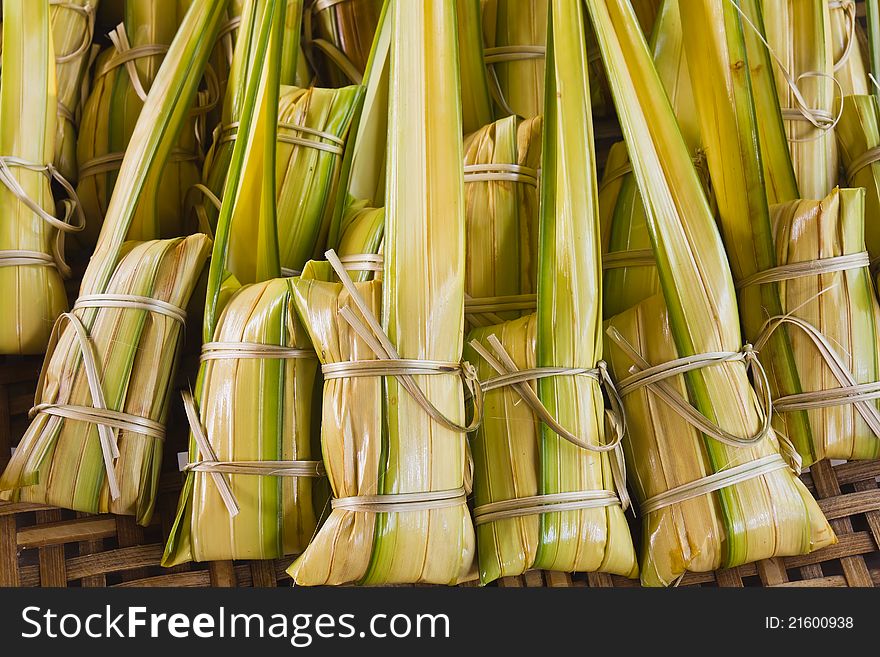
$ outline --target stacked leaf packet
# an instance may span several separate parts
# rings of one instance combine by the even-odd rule
[[[646,211],[629,159],[625,142],[621,141],[611,145],[599,188],[599,203],[603,257],[603,317],[609,318],[660,292],[660,286],[648,231]],[[675,115],[685,145],[705,183],[704,161],[699,126],[681,31],[681,21],[676,2],[662,2],[651,33],[650,47],[655,66]]]
[[[380,84],[369,84],[362,122],[387,114],[387,146],[368,147],[365,142],[373,129],[359,130],[347,189],[354,200],[375,204],[384,200],[384,263],[381,279],[353,281],[340,258],[329,250],[327,262],[310,262],[294,283],[297,307],[321,361],[324,379],[321,436],[324,461],[333,495],[330,514],[307,548],[288,570],[297,585],[356,583],[371,584],[416,583],[452,584],[471,578],[475,537],[466,499],[469,481],[463,380],[473,375],[460,364],[464,305],[464,193],[462,163],[462,122],[459,95],[455,3],[433,0],[417,3],[390,1],[383,12],[367,75],[376,74]],[[368,160],[384,169],[384,192],[379,199],[377,175],[364,170]],[[331,232],[335,241],[342,232],[342,225]],[[374,102],[386,92],[388,103]]]
[[[299,272],[306,261],[321,254],[327,241],[348,134],[363,101],[363,87],[351,86],[338,89],[311,88],[307,89],[282,85],[279,98],[276,137],[275,186],[278,245],[283,273]],[[206,158],[204,173],[205,184],[199,186],[207,201],[194,204],[201,225],[214,229],[234,144],[239,130],[242,92],[245,76],[242,67],[246,62],[240,57],[234,61],[224,109],[223,123],[215,132],[215,140]]]
[[[87,75],[95,30],[96,14],[99,0],[49,0],[51,29],[56,66],[56,88],[57,112],[54,162],[62,176],[72,184],[76,184],[78,173],[76,149],[77,145],[77,133],[82,114],[82,90]]]
[[[803,392],[774,400],[774,411],[784,415],[799,411],[808,413],[812,435],[811,456],[814,462],[827,458],[846,459],[876,459],[880,454],[880,411],[876,399],[880,376],[877,347],[880,336],[880,312],[869,268],[869,257],[864,245],[865,193],[863,189],[834,189],[827,198],[817,201],[799,199],[771,207],[778,261],[784,272],[800,274],[779,284],[783,315],[768,322],[768,329],[788,328]]]
[[[857,16],[857,8],[855,0],[843,0],[839,2],[827,2],[828,8],[832,49],[833,73],[835,81],[840,84],[840,93],[842,97],[869,94],[871,85],[868,77],[867,36]]]
[[[54,321],[68,308],[64,280],[71,272],[65,258],[65,235],[81,231],[84,226],[83,214],[72,188],[53,163],[57,154],[55,61],[48,0],[4,2],[2,84],[0,88],[0,184],[0,291],[4,305],[0,320],[0,354],[40,354],[46,350]],[[59,183],[70,198],[56,205],[51,186],[53,182]]]
[[[228,0],[225,18],[218,31],[212,54],[207,65],[215,72],[217,99],[226,99],[232,69],[236,43],[242,18],[243,0]],[[209,139],[213,145],[213,136],[209,131],[221,122],[221,114],[224,102],[217,101],[206,112],[199,112],[196,123],[200,138]],[[290,11],[294,12],[294,17],[291,21],[291,29],[298,27],[299,10],[302,0],[288,0],[288,6]],[[298,41],[293,46],[298,47]]]
[[[83,108],[77,141],[78,184],[76,189],[86,216],[86,228],[80,237],[82,244],[89,248],[94,245],[102,228],[117,181],[122,180],[120,165],[127,151],[147,96],[151,90],[172,41],[179,32],[181,22],[193,4],[193,0],[172,0],[162,3],[162,9],[152,0],[126,0],[123,21],[108,35],[112,43],[96,58],[91,83],[91,90]],[[129,239],[146,239],[152,236],[168,237],[187,232],[191,228],[185,214],[185,201],[191,187],[200,182],[201,145],[197,129],[198,120],[218,102],[218,77],[211,66],[202,67],[207,87],[198,93],[187,120],[169,157],[156,199],[145,199],[132,223]]]
[[[593,292],[601,286],[599,218],[586,49],[585,14],[580,2],[550,1],[541,170],[541,204],[537,218],[524,207],[494,205],[495,214],[474,215],[470,234],[493,226],[501,241],[515,244],[538,224],[540,249],[537,253],[537,313],[477,328],[470,333],[467,359],[475,363],[485,392],[483,423],[471,439],[474,455],[474,516],[477,529],[480,578],[483,583],[536,568],[564,571],[606,572],[633,577],[637,572],[635,554],[623,510],[627,504],[620,447],[622,427],[606,430],[603,390],[609,383],[602,362],[601,297]],[[509,288],[494,290],[513,306],[490,309],[515,313],[517,293],[536,285],[527,279],[520,289],[509,289],[516,281],[510,265],[499,258],[496,263]],[[532,250],[525,248],[522,263],[512,262],[514,269],[527,272]],[[509,248],[498,253],[512,260],[520,251]],[[480,280],[480,271],[474,271],[474,288]]]
[[[645,585],[670,585],[688,571],[707,571],[771,557],[804,554],[836,542],[830,526],[798,476],[803,461],[786,435],[775,432],[771,419],[771,392],[779,389],[782,372],[798,371],[782,358],[793,356],[789,342],[776,346],[774,361],[763,368],[754,347],[742,338],[772,339],[752,309],[761,303],[778,317],[783,313],[777,278],[754,279],[776,266],[765,170],[756,148],[767,149],[771,139],[759,137],[755,119],[760,89],[767,89],[766,79],[732,76],[734,57],[747,62],[743,14],[756,6],[748,2],[743,10],[724,0],[699,0],[676,20],[659,19],[655,29],[680,25],[697,111],[697,122],[684,118],[683,126],[696,126],[715,197],[717,223],[688,148],[694,134],[682,133],[657,69],[626,0],[588,1],[588,5],[608,73],[644,213],[644,224],[662,293],[646,290],[648,296],[608,318],[606,329],[607,354],[622,397],[628,432],[625,444],[631,482],[643,520],[641,579]],[[721,94],[738,99],[734,104],[712,102]],[[678,112],[684,107],[678,94],[671,94]],[[776,104],[777,120],[769,125],[783,126]],[[756,302],[749,294],[763,295]]]
[[[466,255],[465,299],[466,322],[468,326],[488,326],[521,316],[523,312],[535,308],[537,276],[538,226],[538,172],[541,162],[542,115],[525,121],[509,116],[490,123],[464,138],[464,168],[466,215]]]
[[[759,2],[765,38],[769,48],[784,66],[773,66],[773,72],[800,197],[805,199],[822,200],[838,183],[839,156],[833,128],[836,123],[835,104],[844,93],[835,68],[835,47],[829,2],[803,2],[799,0],[781,0],[777,2]]]
[[[838,121],[834,128],[838,146],[844,184],[851,188],[865,188],[865,212],[864,239],[874,273],[880,258],[880,230],[876,221],[869,220],[880,210],[880,118],[878,107],[878,89],[875,81],[869,83],[866,71],[866,60],[877,57],[880,50],[876,42],[876,30],[869,29],[869,40],[862,32],[861,24],[854,19],[855,8],[844,2],[836,10],[832,9],[832,38],[835,49],[835,79],[840,85],[841,97],[834,100]],[[876,8],[872,6],[868,10],[870,27],[877,24]],[[863,49],[867,39],[868,53]]]
[[[484,58],[488,71],[490,87],[499,116],[514,115],[529,119],[543,114],[547,25],[547,19],[550,0],[540,0],[525,2],[514,0],[484,0],[482,4],[482,19],[484,48]]]
[[[547,18],[550,0],[479,0],[479,16],[460,23],[460,31],[482,25],[483,58],[496,117],[513,116],[533,118],[544,113],[547,24]],[[590,79],[591,105],[594,116],[604,116],[614,113],[610,93],[594,35],[587,21],[586,26],[587,57]],[[650,30],[660,5],[660,0],[631,0],[643,28]],[[460,12],[471,0],[457,0]],[[467,91],[463,80],[462,93]]]
[[[60,316],[53,329],[32,412],[33,419],[0,480],[3,498],[55,505],[91,513],[111,512],[135,516],[139,523],[148,524],[154,508],[171,386],[186,315],[184,311],[209,252],[211,239],[201,234],[157,240],[158,235],[136,231],[141,240],[132,242],[129,232],[137,216],[144,220],[143,226],[158,226],[156,203],[165,168],[189,115],[215,35],[226,7],[223,0],[194,3],[184,18],[147,97],[119,169],[120,182],[113,192],[95,252],[86,271],[74,309]],[[4,10],[19,4],[48,17],[47,5],[29,0],[25,3],[4,3]],[[4,11],[4,29],[14,17],[14,11]],[[32,21],[35,26],[48,24],[46,19]]]
[[[880,109],[876,95],[858,94],[843,97],[840,106],[840,120],[835,129],[846,186],[865,189],[865,209],[866,217],[876,216],[880,209],[880,136]],[[880,261],[880,227],[877,222],[865,221],[864,236],[866,249],[873,265]]]
[[[361,88],[301,90],[280,85],[278,64],[285,50],[281,0],[249,0],[244,6],[225,108],[235,108],[232,136],[216,141],[211,170],[214,177],[222,178],[216,236],[207,289],[201,363],[194,396],[184,395],[191,436],[186,482],[163,560],[165,566],[192,560],[253,558],[267,559],[302,553],[315,531],[325,498],[318,482],[324,475],[317,438],[314,392],[317,382],[318,358],[295,310],[295,279],[279,278],[283,266],[301,268],[326,237],[345,136],[362,97]]]

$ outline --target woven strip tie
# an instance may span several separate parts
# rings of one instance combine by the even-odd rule
[[[53,327],[47,348],[47,355],[38,380],[35,398],[36,402],[31,411],[31,417],[42,414],[90,423],[96,425],[111,499],[116,500],[121,494],[115,470],[115,461],[119,456],[116,431],[121,430],[164,440],[164,426],[154,420],[107,408],[98,367],[98,358],[94,344],[81,320],[73,313],[84,306],[77,303],[71,312],[61,314]],[[44,389],[47,365],[60,337],[61,328],[67,322],[74,331],[73,336],[80,350],[93,407],[86,407],[78,405],[40,402]],[[154,299],[130,297],[133,307],[169,315],[168,303]],[[93,307],[130,307],[121,304],[126,295],[92,295]],[[186,315],[181,309],[176,308],[175,318]],[[100,305],[101,297],[107,297],[104,305]]]
[[[51,333],[47,353],[52,354],[60,335],[60,328],[66,321],[73,328],[75,340],[80,349],[93,406],[97,412],[107,409],[97,365],[97,358],[94,346],[85,327],[76,315],[69,313],[62,313],[56,322]],[[102,421],[96,423],[111,498],[115,500],[121,495],[115,471],[114,461],[119,455],[118,446],[116,442],[116,433],[113,427]],[[46,365],[51,359],[47,356],[37,384],[36,400],[40,400],[45,383]],[[34,416],[45,411],[35,410]],[[52,408],[56,410],[64,405],[56,405]],[[42,405],[37,403],[35,409]]]
[[[185,198],[185,203],[195,211],[198,221],[198,230],[207,234],[213,238],[213,229],[209,220],[204,203],[196,201],[190,202],[192,192],[199,192],[219,213],[223,202],[214,194],[212,190],[202,183],[197,183],[190,187]]]
[[[374,360],[348,361],[322,364],[322,373],[325,380],[345,378],[362,378],[391,376],[399,379],[402,386],[429,415],[435,421],[449,429],[461,433],[468,433],[478,428],[482,405],[482,392],[476,382],[476,375],[472,368],[465,368],[463,363],[382,357]],[[469,425],[463,426],[451,420],[430,401],[425,393],[415,382],[412,377],[417,375],[455,375],[463,378],[475,401],[475,417]],[[365,341],[366,329],[361,325],[356,327],[351,322],[358,323],[357,317],[340,311],[340,315],[350,323],[355,331]]]
[[[372,254],[364,253],[362,254],[352,254],[345,256],[339,258],[347,271],[364,271],[381,272],[383,269],[383,256],[380,254]],[[293,277],[301,275],[303,271],[284,267],[281,267],[281,273],[283,277]]]
[[[169,317],[184,326],[186,321],[186,311],[170,303],[150,297],[121,294],[94,294],[81,296],[76,300],[73,310],[85,308],[112,308],[141,310]]]
[[[880,382],[863,383],[834,389],[788,395],[774,400],[774,406],[777,412],[788,412],[817,409],[865,402],[871,400],[880,399]],[[872,428],[876,436],[878,431]],[[869,408],[876,408],[873,404]],[[869,424],[875,424],[872,420]]]
[[[56,262],[53,256],[42,252],[23,250],[0,250],[0,267],[13,266],[56,266]]]
[[[613,452],[614,458],[609,460],[615,485],[622,506],[625,510],[629,505],[629,497],[626,490],[625,465],[622,448],[622,441],[626,428],[621,399],[603,361],[598,361],[596,368],[566,368],[546,367],[520,370],[495,334],[486,338],[494,354],[477,340],[472,340],[469,344],[500,376],[481,382],[481,388],[486,392],[503,387],[512,387],[538,418],[560,437],[580,448],[595,452]],[[528,382],[534,380],[559,376],[582,376],[592,379],[607,392],[611,407],[606,414],[615,433],[614,441],[603,444],[596,444],[574,434],[560,424],[550,411],[546,408]]]
[[[815,127],[823,130],[827,130],[836,123],[834,114],[826,110],[816,108],[810,109],[808,114],[798,108],[781,108],[781,113],[783,120],[792,121],[798,121],[810,123]]]
[[[500,164],[473,164],[464,166],[464,183],[483,182],[516,182],[538,187],[538,179],[539,173],[536,169],[520,165],[498,163]]]
[[[324,476],[325,472],[321,461],[298,461],[269,460],[265,461],[198,461],[184,465],[183,471],[214,473],[237,474],[260,476],[299,477],[310,477],[315,478]]]
[[[651,249],[639,249],[637,250],[618,251],[604,254],[602,257],[602,266],[603,270],[631,267],[653,267],[656,263],[654,254]]]
[[[828,3],[829,10],[843,10],[845,18],[847,29],[845,36],[846,40],[843,52],[837,61],[834,62],[833,69],[836,72],[844,66],[851,53],[853,44],[856,39],[856,6],[854,0],[830,0]]]
[[[789,412],[822,408],[852,404],[876,437],[880,437],[880,411],[872,401],[880,398],[880,382],[859,383],[828,339],[817,327],[806,321],[790,315],[771,317],[763,326],[756,344],[761,345],[766,343],[775,330],[785,323],[799,328],[813,342],[826,365],[840,385],[837,389],[799,393],[778,398],[773,402],[777,412]]]
[[[214,206],[217,211],[221,210],[222,202],[219,197],[215,195],[213,191],[205,185],[201,183],[197,183],[191,188],[202,193],[209,202]]]
[[[147,93],[141,79],[135,63],[136,59],[154,56],[165,55],[169,49],[168,45],[150,44],[132,48],[123,23],[121,23],[107,34],[117,52],[95,73],[95,80],[111,70],[120,66],[124,66],[129,77],[133,88],[141,101],[146,101]]]
[[[545,46],[533,45],[511,45],[507,46],[492,47],[484,49],[484,62],[488,65],[505,62],[518,61],[536,59],[543,59],[546,54],[546,50]]]
[[[74,188],[57,170],[54,165],[33,163],[14,156],[0,156],[0,181],[10,192],[39,218],[57,231],[52,243],[51,264],[57,268],[62,277],[66,278],[71,275],[71,271],[64,258],[64,237],[66,233],[82,231],[85,226],[85,217],[81,204]],[[50,180],[58,182],[69,197],[61,202],[65,211],[61,219],[50,214],[28,195],[12,172],[12,168],[18,168],[41,174]],[[0,251],[0,266],[38,265],[43,266],[50,264],[47,260],[48,255],[42,252],[21,250]],[[75,214],[77,218],[77,223],[71,223]]]
[[[484,59],[487,69],[490,92],[494,100],[507,115],[516,115],[509,105],[503,93],[494,65],[499,63],[541,59],[545,57],[546,50],[544,46],[518,45],[484,48]]]
[[[32,418],[41,413],[69,419],[108,426],[114,429],[147,436],[159,440],[165,440],[165,426],[151,419],[112,409],[97,409],[93,407],[65,404],[42,403],[35,405],[30,411],[28,416]]]
[[[607,186],[613,182],[633,172],[632,162],[628,160],[626,162],[614,169],[606,172],[599,186],[599,190],[600,192]]]
[[[880,161],[880,147],[875,147],[867,150],[860,156],[852,160],[846,171],[846,178],[850,185],[854,185],[854,180],[857,173],[876,162]]]
[[[277,126],[279,130],[287,130],[329,141],[330,143],[297,137],[279,132],[276,137],[278,142],[285,143],[307,147],[337,155],[343,155],[344,141],[332,134],[313,129],[308,127],[286,122],[279,122]],[[233,122],[221,128],[219,134],[219,144],[234,141],[237,137],[239,122]]]
[[[368,271],[379,272],[383,271],[384,263],[384,259],[382,254],[375,254],[364,253],[360,254],[352,254],[339,257],[339,259],[347,271]]]
[[[265,344],[241,342],[211,342],[203,344],[200,358],[201,362],[213,360],[264,359],[317,359],[317,354],[311,349],[302,349],[269,344]]]
[[[57,101],[57,113],[58,117],[72,124],[76,125],[76,118],[72,110],[70,110],[63,102]]]
[[[119,23],[116,28],[107,34],[111,41],[116,51],[95,73],[95,80],[120,66],[124,66],[134,90],[142,102],[146,102],[147,92],[140,78],[135,61],[138,59],[155,56],[164,56],[169,50],[170,46],[159,44],[148,44],[136,47],[131,46],[123,23]],[[190,114],[197,115],[204,114],[212,110],[220,100],[220,87],[219,82],[212,66],[208,63],[204,70],[204,76],[207,87],[206,101],[191,110]],[[199,94],[200,100],[203,95]]]
[[[465,293],[465,317],[469,325],[476,327],[485,327],[503,323],[505,319],[496,313],[523,311],[534,311],[537,306],[537,294],[527,294],[491,297],[471,297]]]
[[[80,169],[80,180],[92,176],[117,171],[120,169],[125,153],[123,152],[112,152],[92,158],[84,163]],[[174,163],[199,160],[198,154],[176,148],[169,154],[168,163]]]
[[[328,40],[314,37],[313,30],[313,22],[320,12],[330,9],[349,0],[317,0],[311,5],[310,10],[304,13],[304,33],[303,44],[306,48],[305,52],[310,59],[314,59],[313,48],[317,48],[323,52],[334,65],[354,84],[361,84],[363,80],[362,74],[344,52]]]
[[[537,294],[522,294],[520,295],[513,295],[489,297],[472,297],[466,296],[465,301],[465,314],[467,315],[500,312],[518,310],[536,310]]]
[[[93,84],[102,77],[117,68],[123,66],[127,68],[128,64],[140,59],[166,55],[170,46],[159,44],[147,44],[136,47],[119,46],[125,49],[120,51],[118,46],[113,55],[106,59],[96,69],[93,80]],[[143,100],[147,96],[136,70],[128,75],[133,76],[131,81],[139,97],[144,92]],[[118,33],[126,34],[120,25],[112,33],[119,40]],[[128,43],[127,37],[123,37],[126,44]]]
[[[619,396],[624,397],[646,387],[661,399],[684,420],[706,436],[733,447],[751,446],[761,441],[771,433],[773,408],[768,377],[757,356],[757,350],[747,343],[739,352],[723,351],[698,354],[679,358],[662,364],[651,366],[615,327],[609,327],[607,334],[635,364],[629,369],[630,376],[618,383]],[[701,369],[741,361],[752,371],[762,417],[761,427],[751,436],[743,437],[732,434],[708,419],[673,387],[669,383],[667,379]],[[802,460],[791,443],[783,436],[779,435],[778,440],[787,462],[793,471],[800,473]]]
[[[240,506],[232,490],[227,474],[237,474],[263,476],[316,477],[323,476],[324,470],[321,461],[220,461],[209,441],[204,427],[199,418],[199,413],[192,393],[187,390],[181,392],[185,412],[191,433],[199,453],[203,459],[186,464],[184,471],[203,472],[209,475],[217,488],[219,494],[231,518],[237,516],[240,511]]]
[[[315,69],[314,54],[313,49],[316,48],[322,51],[327,57],[353,84],[360,85],[363,81],[363,75],[344,52],[328,40],[315,37],[313,24],[319,13],[350,0],[316,0],[303,15],[303,45],[305,53]],[[335,23],[335,17],[331,19]]]
[[[480,425],[482,414],[482,391],[478,383],[475,369],[468,363],[445,363],[407,359],[402,359],[374,315],[364,301],[335,251],[329,249],[325,256],[362,317],[358,317],[349,305],[341,308],[339,314],[376,355],[376,360],[333,363],[322,366],[326,379],[328,374],[333,378],[343,378],[353,376],[395,376],[402,387],[423,410],[435,421],[450,430],[461,433],[471,432]],[[450,419],[431,402],[413,378],[413,374],[453,374],[461,377],[474,400],[474,416],[470,424],[462,425]]]
[[[477,506],[473,510],[474,522],[476,526],[502,520],[548,513],[598,508],[620,505],[620,500],[614,492],[606,490],[596,490],[594,491],[572,492],[530,496],[500,501]]]
[[[344,378],[358,378],[384,376],[428,375],[438,375],[459,374],[461,370],[461,364],[454,362],[432,361],[409,359],[380,359],[374,360],[348,361],[322,364],[322,373],[325,380]]]
[[[343,151],[343,147],[336,144],[327,144],[317,141],[297,137],[279,132],[276,137],[279,142],[302,146],[311,148],[337,155],[342,155]],[[323,139],[335,139],[335,136],[293,124],[280,122],[278,125],[279,130],[285,129],[309,135],[317,136]]]
[[[232,34],[240,27],[242,20],[240,15],[232,17],[221,26],[218,31],[215,42],[215,48],[222,48],[227,67],[231,67],[234,56],[234,48],[235,38]]]
[[[599,192],[616,180],[633,172],[632,162],[627,160],[616,168],[605,173],[599,185]],[[698,171],[704,171],[707,166],[705,152],[700,148],[692,158],[692,162]]]
[[[395,513],[421,511],[427,511],[455,507],[466,504],[466,492],[463,486],[459,488],[446,490],[376,495],[355,496],[332,499],[330,508],[355,512],[374,513]]]
[[[671,489],[646,500],[640,505],[640,509],[643,514],[647,514],[669,506],[707,495],[722,489],[789,467],[784,458],[778,454],[773,454],[741,465],[718,471],[713,474],[683,485]]]
[[[56,55],[56,63],[61,64],[66,63],[75,59],[84,54],[91,46],[93,40],[96,20],[96,7],[88,2],[82,5],[68,0],[49,0],[50,7],[55,7],[62,9],[70,10],[82,16],[86,22],[86,28],[81,41],[77,48],[68,53],[60,55]]]
[[[228,20],[227,22],[222,25],[218,32],[217,42],[233,32],[240,27],[242,20],[241,16],[237,15]]]
[[[351,1],[349,0],[316,0],[311,7],[312,14],[317,14],[325,10],[340,4]]]
[[[779,282],[800,278],[864,268],[870,266],[870,258],[867,252],[849,254],[800,262],[790,263],[762,271],[737,282],[736,288],[741,289],[749,286]]]

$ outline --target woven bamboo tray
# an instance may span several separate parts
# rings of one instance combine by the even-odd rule
[[[150,527],[138,527],[131,517],[85,514],[30,504],[0,504],[0,586],[185,586],[226,586],[235,587],[291,585],[285,570],[291,560],[193,563],[165,570],[159,566],[169,522],[173,515],[181,478],[172,466],[163,479],[157,513]],[[838,534],[838,544],[805,556],[770,560],[712,573],[686,575],[680,585],[715,586],[880,586],[880,489],[876,478],[880,475],[880,461],[845,463],[834,467],[822,462],[803,477]],[[32,377],[40,364],[35,360],[5,360],[0,367],[0,448],[8,454],[10,444],[21,432],[31,400]],[[637,586],[637,582],[602,574],[574,575],[536,571],[498,581],[498,586]]]

